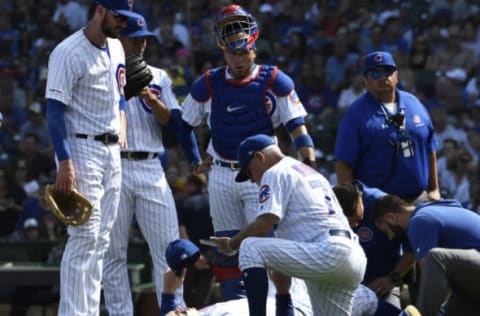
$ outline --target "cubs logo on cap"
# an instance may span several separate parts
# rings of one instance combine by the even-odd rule
[[[381,51],[374,51],[365,56],[364,65],[364,75],[366,74],[375,68],[384,66],[391,67],[395,69],[397,69],[396,64],[393,57],[389,52]]]
[[[144,17],[138,13],[132,12],[132,15],[128,17],[127,24],[127,26],[123,29],[122,34],[123,35],[130,38],[147,37],[154,36],[156,35],[148,30],[146,21]]]

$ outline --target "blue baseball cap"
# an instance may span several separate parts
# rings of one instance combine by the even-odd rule
[[[364,62],[364,75],[371,71],[373,69],[377,67],[386,66],[394,68],[396,70],[397,68],[393,57],[390,53],[383,51],[375,51],[366,55]]]
[[[274,140],[269,136],[263,134],[259,134],[247,138],[241,142],[237,151],[237,157],[241,169],[237,175],[235,179],[236,182],[243,182],[249,180],[249,176],[246,172],[246,168],[256,152],[260,151],[269,146],[276,144]]]
[[[135,15],[132,11],[133,4],[133,0],[95,0],[96,3],[101,5],[107,9],[110,10],[115,13],[123,16],[132,17]]]
[[[148,31],[146,22],[144,17],[140,14],[133,12],[133,16],[129,16],[127,22],[127,26],[123,29],[122,34],[127,37],[132,38],[142,37],[155,36],[155,34],[149,31]]]
[[[181,273],[182,269],[189,266],[194,263],[198,259],[200,255],[200,251],[198,247],[190,241],[186,239],[177,239],[169,244],[166,250],[166,257],[167,263],[171,270],[176,272]]]

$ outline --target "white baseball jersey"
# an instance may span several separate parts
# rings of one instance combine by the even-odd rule
[[[214,228],[216,232],[238,230],[255,219],[255,212],[257,204],[257,195],[258,189],[256,185],[251,183],[237,183],[234,179],[239,170],[233,170],[227,167],[219,166],[214,164],[209,174],[208,191],[215,193],[210,195],[210,209]],[[293,100],[288,94],[283,96],[276,95],[272,90],[267,89],[265,96],[265,105],[270,115],[272,126],[277,127],[295,118],[306,116],[306,112],[302,104]],[[210,119],[212,111],[211,102],[211,98],[201,102],[188,95],[183,104],[183,119],[192,126],[198,126],[204,119],[211,130],[218,128],[211,125]],[[212,142],[210,142],[207,149],[208,153],[213,156],[215,160],[223,160],[213,147]],[[258,75],[259,66],[256,66],[249,77],[254,78]],[[231,75],[226,71],[225,75],[227,79],[231,79]],[[215,91],[212,93],[223,93],[220,91]],[[292,89],[291,94],[296,94]]]
[[[93,45],[86,37],[82,29],[72,34],[55,47],[49,58],[48,75],[45,97],[59,101],[68,106],[65,112],[66,127],[69,134],[81,133],[89,135],[96,135],[106,133],[118,134],[120,129],[119,105],[120,95],[120,86],[125,85],[125,57],[122,45],[118,40],[109,38],[107,40],[108,50],[102,49]]]
[[[249,237],[242,241],[239,252],[239,266],[242,271],[255,267],[263,267],[305,280],[308,288],[315,315],[351,315],[354,292],[363,278],[366,266],[366,257],[355,235],[351,230],[340,206],[327,180],[319,173],[312,168],[290,157],[285,157],[263,174],[258,197],[259,201],[257,216],[268,213],[276,215],[279,219],[275,238],[265,238]],[[336,231],[348,233],[350,237],[332,234]]]
[[[232,300],[215,304],[201,309],[198,313],[202,316],[249,316],[248,302],[246,298]],[[378,298],[374,292],[364,285],[360,284],[354,294],[353,301],[352,316],[373,316],[377,310],[378,304]],[[290,289],[295,316],[307,316],[314,315],[306,286],[303,280],[292,278],[292,285]],[[267,316],[275,316],[276,314],[274,285],[270,282],[269,287],[269,291],[267,299]]]
[[[167,182],[165,173],[158,158],[151,158],[142,160],[134,160],[122,159],[123,174],[119,213],[111,234],[112,238],[110,245],[105,257],[103,282],[106,305],[110,316],[125,315],[133,315],[134,313],[127,269],[127,252],[131,222],[134,214],[151,251],[154,267],[154,278],[158,303],[161,304],[161,294],[163,287],[163,273],[167,268],[165,253],[167,247],[170,242],[179,238],[177,214],[173,197],[171,190]],[[138,97],[133,97],[127,103],[126,113],[128,118],[127,134],[128,148],[124,151],[135,152],[162,153],[164,150],[161,127],[152,110],[144,100]],[[150,91],[156,95],[171,110],[180,109],[172,89],[172,84],[165,71],[153,67],[149,67],[154,77],[149,85]],[[177,292],[177,302],[183,302],[182,289]]]
[[[73,135],[79,133],[91,136],[106,133],[118,134],[120,129],[119,109],[120,91],[124,84],[125,55],[120,42],[114,39],[107,39],[107,48],[103,49],[93,45],[85,36],[83,30],[79,30],[65,39],[55,48],[50,56],[46,92],[46,97],[66,104],[65,118],[69,144],[76,177],[76,188],[86,196],[93,206],[92,214],[86,223],[78,227],[68,226],[69,238],[62,258],[61,269],[60,299],[58,315],[64,316],[95,315],[99,314],[103,259],[110,240],[110,232],[117,214],[121,181],[120,146],[116,144],[106,145],[91,138],[78,138]]]
[[[203,316],[248,316],[249,314],[248,302],[246,298],[243,298],[214,304],[200,310],[199,314]],[[295,316],[313,316],[313,313],[310,300],[305,282],[300,279],[292,278],[292,282],[290,290]],[[269,289],[267,301],[267,316],[276,316],[276,309],[275,296],[276,292],[275,287],[271,281],[269,281]]]

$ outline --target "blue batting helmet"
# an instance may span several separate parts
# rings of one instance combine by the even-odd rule
[[[259,30],[257,22],[253,16],[246,10],[240,6],[234,4],[221,8],[216,17],[214,29],[218,45],[223,49],[237,50],[238,49],[247,50],[255,47],[255,42],[259,35]]]

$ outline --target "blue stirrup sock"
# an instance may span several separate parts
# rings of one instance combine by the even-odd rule
[[[243,271],[242,274],[247,294],[250,316],[266,316],[266,304],[268,289],[268,280],[267,271],[263,268],[249,268]]]
[[[291,296],[288,292],[287,294],[276,294],[276,316],[294,316],[294,311]]]

